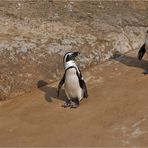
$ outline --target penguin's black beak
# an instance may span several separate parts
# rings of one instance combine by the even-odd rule
[[[71,60],[75,60],[75,58],[81,53],[79,52],[73,52],[70,58]]]
[[[72,56],[75,58],[76,57],[81,53],[79,52],[73,52]]]

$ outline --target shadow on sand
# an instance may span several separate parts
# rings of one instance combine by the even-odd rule
[[[137,57],[133,57],[126,55],[122,55],[120,52],[120,56],[119,56],[114,55],[116,56],[110,59],[112,59],[124,64],[131,67],[135,67],[140,68],[144,70],[148,68],[148,61],[144,60],[144,59],[140,61],[139,61]],[[119,53],[117,54],[119,55]]]
[[[49,86],[50,85],[46,85],[49,84],[43,80],[39,80],[37,83],[37,88],[44,92],[45,93],[44,97],[46,101],[51,102],[52,102],[52,98],[53,99],[58,99],[62,101],[66,101],[67,97],[66,99],[65,91],[62,89],[61,88],[60,94],[61,95],[57,98],[57,93],[56,92],[57,88]]]

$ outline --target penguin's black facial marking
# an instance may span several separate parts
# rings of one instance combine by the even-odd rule
[[[71,56],[69,55],[67,55],[66,60],[67,63],[69,61],[72,60]]]
[[[74,59],[81,53],[77,52],[69,52],[65,54],[64,57],[64,61],[67,62],[72,60],[76,60]]]
[[[64,61],[67,62],[71,60],[73,60],[73,58],[72,53],[67,53],[64,57]]]

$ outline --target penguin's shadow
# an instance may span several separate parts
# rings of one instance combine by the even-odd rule
[[[52,99],[57,99],[62,101],[66,101],[67,99],[66,94],[65,96],[65,91],[62,89],[61,89],[59,97],[57,97],[57,91],[56,93],[57,89],[57,88],[47,85],[48,83],[43,80],[39,80],[37,83],[37,88],[45,93],[44,96],[44,97],[47,102],[51,102],[54,100]]]
[[[139,61],[137,57],[133,57],[126,55],[121,54],[117,53],[120,55],[115,55],[115,58],[110,58],[117,61],[130,67],[135,67],[140,68],[144,70],[144,69],[148,69],[148,61],[147,61],[143,59],[140,61]]]

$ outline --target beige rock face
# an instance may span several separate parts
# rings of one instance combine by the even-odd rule
[[[67,1],[37,0],[30,0],[6,1],[0,0],[0,70],[0,100],[4,100],[12,97],[32,90],[36,87],[39,80],[43,80],[49,83],[59,79],[63,72],[62,58],[65,52],[77,50],[81,52],[80,56],[77,60],[82,70],[91,66],[98,64],[108,59],[113,56],[115,52],[125,53],[130,50],[139,49],[145,39],[145,34],[148,24],[148,2],[146,1],[131,2],[127,1],[126,2],[110,1],[111,2],[103,1],[84,2],[80,1]]]

